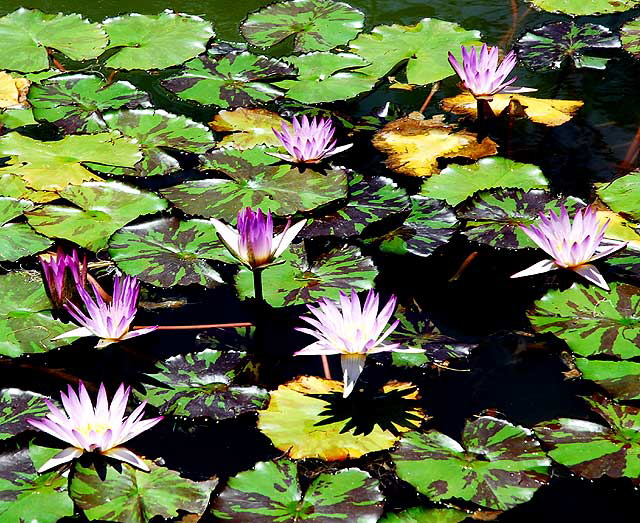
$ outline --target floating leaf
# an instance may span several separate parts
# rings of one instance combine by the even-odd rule
[[[31,444],[29,448],[5,451],[0,456],[0,490],[3,494],[0,498],[0,517],[3,523],[55,523],[61,518],[74,515],[73,501],[67,495],[67,478],[57,471],[41,474],[36,473],[36,469],[41,463],[34,466],[34,462],[45,456],[49,459],[59,452],[59,449],[51,449]]]
[[[102,23],[110,39],[109,49],[117,48],[117,52],[106,59],[106,66],[115,69],[138,70],[161,69],[182,63],[205,51],[207,42],[215,35],[210,23],[197,16],[188,15],[167,10],[159,15],[141,15],[135,13],[107,19]]]
[[[270,392],[271,399],[267,409],[259,412],[258,428],[269,437],[274,445],[294,459],[311,458],[318,458],[330,461],[357,458],[367,453],[386,449],[392,447],[399,437],[399,434],[419,425],[424,415],[418,407],[413,405],[416,395],[415,390],[409,383],[390,383],[377,400],[368,395],[357,403],[357,397],[342,398],[343,383],[310,376],[302,376]],[[338,404],[352,402],[353,412],[365,415],[379,421],[389,415],[407,417],[406,426],[395,424],[390,427],[394,430],[384,430],[375,422],[367,433],[351,430],[354,426],[350,419],[327,423],[327,409],[331,409],[333,401]],[[396,391],[411,405],[408,411],[399,412],[395,403],[385,409],[380,408],[384,403],[384,394]]]
[[[30,108],[23,109],[8,109],[0,112],[0,123],[5,129],[9,130],[29,125],[35,125],[39,123],[34,119],[32,109]]]
[[[385,162],[387,167],[400,173],[415,176],[429,176],[439,171],[437,163],[439,157],[464,157],[476,160],[485,156],[497,154],[497,144],[486,136],[479,144],[477,135],[465,130],[457,131],[454,125],[446,124],[440,116],[425,120],[421,113],[411,113],[410,115],[391,122],[375,134],[372,143],[378,149],[388,154],[389,158]]]
[[[640,0],[590,0],[586,2],[583,0],[527,0],[535,7],[546,11],[557,12],[572,15],[593,15],[625,11],[640,6]]]
[[[528,316],[535,330],[541,333],[551,333],[566,341],[572,351],[582,356],[606,355],[624,359],[640,356],[640,289],[627,284],[611,282],[611,291],[608,292],[595,286],[584,286],[575,284],[565,291],[552,290],[535,303],[534,307]]]
[[[52,340],[57,336],[70,330],[68,325],[54,319],[50,311],[51,305],[41,279],[40,274],[34,271],[9,272],[0,276],[0,355],[12,357],[16,357],[28,353],[40,353],[69,344],[74,338]]]
[[[58,194],[54,192],[44,191],[38,191],[27,187],[26,183],[21,177],[11,174],[5,173],[0,175],[0,196],[29,200],[38,203],[45,203],[58,198]]]
[[[66,15],[60,14],[45,14],[37,10],[20,8],[0,19],[0,32],[3,44],[0,54],[0,68],[24,72],[40,71],[49,68],[50,64],[47,48],[55,49],[63,53],[73,60],[83,60],[95,58],[102,53],[107,44],[107,36],[98,24],[92,24],[75,14]]]
[[[147,93],[140,91],[127,81],[117,81],[109,84],[97,76],[78,74],[72,74],[55,77],[33,86],[29,94],[29,100],[32,105],[35,118],[53,123],[69,134],[85,132],[92,133],[107,130],[102,114],[106,110],[124,107],[131,108],[151,105]]]
[[[49,237],[67,239],[91,250],[98,250],[106,246],[111,235],[116,231],[139,216],[158,212],[167,208],[167,202],[154,194],[114,181],[107,182],[89,182],[76,186],[71,186],[59,192],[60,196],[78,207],[55,205],[48,205],[27,214],[28,223],[39,232]]]
[[[252,109],[238,108],[232,111],[222,110],[216,115],[210,125],[215,131],[233,133],[220,140],[219,147],[234,147],[240,149],[250,149],[258,145],[280,146],[282,142],[274,135],[273,129],[280,129],[283,119],[277,114],[264,109]]]
[[[214,479],[202,482],[197,482],[181,477],[179,473],[166,468],[157,466],[152,461],[145,461],[151,470],[144,472],[124,463],[117,469],[109,465],[104,470],[96,470],[95,465],[86,466],[76,463],[71,479],[69,489],[70,496],[81,509],[89,520],[104,520],[125,523],[147,523],[155,516],[160,516],[166,519],[177,516],[179,510],[202,515],[208,504],[210,495],[218,481]]]
[[[629,21],[620,28],[620,37],[623,49],[631,54],[636,58],[640,58],[640,17]]]
[[[175,416],[200,417],[212,418],[217,420],[230,418],[262,408],[268,403],[269,395],[267,391],[255,386],[241,386],[235,384],[236,378],[249,363],[246,353],[230,350],[225,351],[205,350],[204,351],[175,356],[157,364],[158,372],[148,375],[154,380],[154,384],[145,384],[146,394],[140,394],[140,398],[159,408],[161,413]]]
[[[251,106],[261,102],[266,102],[282,96],[283,92],[267,82],[295,74],[295,69],[285,62],[265,56],[259,56],[246,52],[232,52],[222,55],[214,51],[206,55],[202,55],[186,63],[182,73],[168,78],[161,82],[166,89],[175,93],[182,99],[195,101],[202,104],[223,107]]]
[[[596,191],[598,195],[612,210],[625,214],[635,221],[640,221],[640,171],[636,171],[621,177],[609,183],[602,183],[596,184]]]
[[[253,469],[242,472],[232,478],[216,500],[214,507],[214,513],[218,518],[236,523],[289,523],[311,521],[318,523],[333,523],[338,521],[365,522],[376,522],[382,513],[382,503],[384,499],[379,489],[378,482],[367,473],[355,468],[342,469],[333,474],[323,473],[314,478],[303,495],[295,463],[288,460],[257,463]]]
[[[460,510],[443,508],[414,507],[398,513],[389,513],[378,522],[381,523],[459,523],[472,516]]]
[[[297,56],[290,56],[285,59],[298,69],[298,77],[294,80],[287,80],[279,81],[276,85],[287,90],[286,97],[304,103],[320,103],[351,99],[360,94],[372,90],[378,78],[361,73],[358,69],[369,63],[358,55],[347,53],[316,52]]]
[[[491,416],[481,416],[466,422],[462,438],[462,444],[433,429],[423,433],[411,432],[403,436],[396,451],[392,455],[398,476],[435,501],[458,498],[492,509],[506,510],[530,500],[538,488],[549,482],[549,460],[530,430]]]
[[[640,363],[629,361],[614,361],[592,360],[584,358],[576,358],[575,362],[584,379],[593,381],[606,390],[612,396],[617,400],[626,401],[640,399]]]
[[[164,196],[180,209],[189,214],[207,217],[214,217],[230,222],[235,221],[238,211],[244,207],[260,208],[264,211],[269,210],[277,215],[286,216],[301,211],[308,211],[327,204],[347,196],[347,178],[345,170],[329,169],[321,172],[307,168],[303,170],[288,164],[269,166],[260,165],[256,167],[240,160],[235,171],[227,173],[231,179],[210,179],[191,181],[160,191]]]
[[[410,200],[405,190],[400,188],[390,179],[383,177],[377,177],[366,179],[361,175],[356,173],[351,178],[349,182],[349,190],[350,196],[347,205],[334,213],[315,219],[302,230],[300,237],[309,238],[317,236],[334,236],[346,238],[360,235],[366,227],[386,218],[400,214],[410,208]]]
[[[0,109],[24,109],[29,107],[29,103],[27,97],[31,83],[28,79],[20,77],[15,77],[5,71],[0,71]]]
[[[621,476],[637,479],[640,475],[640,409],[633,407],[619,405],[599,394],[591,398],[584,398],[589,404],[591,409],[606,421],[609,426],[582,420],[564,418],[540,423],[534,427],[536,433],[550,450],[548,454],[552,459],[569,468],[575,473],[585,478],[596,479],[604,475],[616,478]]]
[[[311,260],[302,245],[293,245],[279,259],[284,262],[267,268],[263,271],[264,297],[269,304],[275,307],[295,305],[314,302],[323,297],[337,300],[341,291],[352,289],[357,291],[371,289],[377,272],[371,258],[363,256],[358,248],[350,246],[334,249]],[[243,267],[236,276],[236,287],[241,298],[254,297],[254,292],[252,271]]]
[[[267,6],[249,15],[240,26],[241,33],[249,43],[258,47],[271,47],[294,34],[294,52],[321,51],[329,50],[341,44],[345,44],[359,33],[364,23],[364,14],[348,4],[331,0],[291,0]]]
[[[547,69],[559,69],[566,58],[579,68],[584,67],[598,69],[604,69],[609,58],[589,55],[587,54],[594,49],[609,48],[619,48],[621,44],[619,38],[615,35],[605,26],[593,24],[586,24],[578,25],[571,21],[562,21],[552,23],[533,29],[518,40],[517,45],[519,58],[527,66],[534,70]]]
[[[7,223],[19,216],[24,212],[33,208],[33,203],[29,201],[11,198],[0,197],[0,261],[15,261],[25,256],[31,255],[42,251],[50,246],[52,241],[36,233],[29,225],[22,223]]]
[[[207,260],[228,261],[227,249],[219,242],[214,226],[210,222],[203,220],[192,220],[182,221],[175,218],[165,217],[123,228],[113,235],[109,244],[109,255],[123,272],[137,277],[144,282],[161,287],[196,284],[212,287],[222,282],[220,274],[208,264]]]
[[[497,94],[488,102],[494,113],[498,114],[504,111],[510,112],[517,117],[525,117],[530,119],[534,122],[550,126],[559,126],[571,120],[577,110],[583,106],[584,102],[576,100],[541,99],[514,94]],[[441,101],[442,108],[455,114],[477,117],[477,100],[469,93],[464,93],[451,98],[446,98]]]
[[[570,215],[574,215],[577,210],[585,205],[582,201],[572,197],[560,198],[542,190],[533,189],[528,191],[524,191],[517,189],[502,189],[479,192],[459,207],[458,217],[467,221],[464,233],[470,240],[501,248],[519,249],[536,246],[532,240],[521,230],[520,225],[529,225],[538,221],[540,212],[547,214],[551,210],[558,214],[562,205],[566,207]]]
[[[408,83],[422,85],[436,82],[454,74],[446,56],[449,50],[460,60],[460,45],[479,45],[480,32],[474,30],[470,32],[457,24],[433,18],[424,18],[413,26],[404,26],[395,24],[377,26],[369,33],[360,35],[349,44],[353,51],[371,63],[358,71],[376,78],[384,76],[402,62],[408,60],[406,74]]]
[[[36,419],[44,417],[49,411],[48,406],[44,403],[42,395],[29,391],[25,391],[13,388],[9,388],[0,390],[0,441],[34,428],[25,421],[29,418]]]

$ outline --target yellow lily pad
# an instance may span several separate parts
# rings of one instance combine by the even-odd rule
[[[383,393],[368,399],[342,398],[343,383],[311,376],[302,376],[281,386],[270,393],[271,399],[267,409],[259,412],[258,428],[269,437],[274,445],[294,459],[315,458],[333,461],[357,458],[367,453],[387,449],[394,445],[401,434],[419,426],[426,414],[418,407],[410,404],[419,397],[411,383],[389,382],[383,389]],[[357,428],[349,430],[350,418],[328,423],[335,415],[332,409],[334,404],[344,404],[354,401],[359,402],[352,405],[356,412],[366,411],[370,415],[384,417],[385,411],[395,409],[392,414],[397,418],[399,411],[411,405],[403,414],[405,419],[402,423],[392,423],[393,430],[384,430],[378,423],[367,433],[360,433]],[[385,400],[395,394],[396,402],[392,404]],[[402,406],[396,401],[401,398]]]
[[[627,248],[640,251],[640,224],[632,222],[620,215],[610,210],[598,209],[597,216],[602,222],[609,218],[609,224],[606,231],[605,236],[608,239],[623,241],[627,242]]]
[[[514,116],[521,116],[529,118],[534,122],[550,126],[559,126],[569,121],[574,115],[576,111],[584,105],[584,101],[576,100],[541,99],[515,94],[497,94],[488,102],[494,113],[499,114],[506,110],[512,112]],[[443,99],[441,103],[442,108],[455,114],[477,117],[477,100],[469,93],[464,93],[454,97]]]
[[[28,79],[20,77],[15,78],[10,74],[0,70],[0,109],[21,109],[30,107],[27,99],[30,83]]]
[[[282,122],[286,122],[278,114],[264,109],[240,108],[233,110],[221,110],[209,125],[214,131],[223,132],[231,132],[232,134],[226,136],[219,142],[218,147],[233,147],[239,149],[250,149],[258,145],[280,146],[282,142],[274,135],[273,128],[280,130]]]
[[[443,121],[443,116],[439,115],[427,120],[421,113],[415,112],[389,123],[374,135],[372,142],[375,147],[389,156],[385,163],[392,170],[407,175],[424,177],[439,173],[438,158],[466,157],[474,160],[497,154],[497,144],[487,137],[478,143],[477,135],[465,130],[458,131],[456,127]]]

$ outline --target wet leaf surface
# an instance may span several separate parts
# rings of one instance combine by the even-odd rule
[[[623,25],[620,31],[620,37],[623,49],[631,54],[636,58],[640,58],[640,18],[636,18]]]

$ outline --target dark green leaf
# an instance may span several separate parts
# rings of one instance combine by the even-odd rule
[[[0,390],[0,440],[6,439],[25,431],[34,428],[25,421],[29,418],[37,419],[45,416],[50,411],[43,400],[43,396],[33,392],[12,388]]]

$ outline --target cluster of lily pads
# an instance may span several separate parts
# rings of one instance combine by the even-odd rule
[[[640,399],[640,288],[633,285],[640,275],[640,171],[625,172],[613,182],[595,185],[593,202],[553,192],[540,168],[501,156],[500,130],[520,118],[553,128],[571,121],[583,102],[540,98],[513,83],[518,62],[535,70],[556,67],[571,59],[577,67],[606,68],[607,56],[590,56],[589,49],[622,47],[637,58],[640,41],[639,20],[628,21],[617,36],[602,26],[563,21],[527,31],[508,54],[483,43],[481,32],[429,17],[409,26],[391,24],[365,29],[365,14],[348,4],[329,0],[286,0],[249,14],[240,27],[244,42],[221,42],[209,21],[184,13],[130,14],[94,23],[75,15],[49,14],[22,8],[0,18],[5,50],[0,52],[0,155],[6,159],[0,169],[0,362],[10,366],[49,356],[146,347],[177,328],[210,332],[206,349],[195,342],[138,374],[138,381],[111,391],[103,383],[71,382],[59,400],[34,391],[6,388],[0,392],[0,521],[54,523],[62,519],[146,523],[157,517],[179,521],[317,521],[450,522],[492,517],[530,500],[552,478],[553,467],[565,467],[582,478],[640,478],[640,409],[629,402]],[[468,419],[458,439],[431,428],[416,385],[394,377],[463,364],[476,346],[442,335],[420,308],[375,286],[383,257],[429,258],[460,236],[482,249],[508,250],[522,258],[522,270],[503,279],[527,276],[548,291],[528,310],[533,332],[563,339],[570,352],[568,377],[593,382],[601,391],[583,398],[600,420],[552,419],[526,428],[488,411]],[[144,455],[144,444],[134,452],[123,445],[144,432],[148,436],[173,422],[211,423],[248,416],[281,456],[223,479],[193,480]],[[206,325],[135,325],[139,295],[189,286],[197,292],[231,285],[249,315],[232,324],[215,324],[217,303],[211,306],[211,323]],[[264,339],[268,322],[304,304],[308,309],[295,329],[316,338],[294,354],[321,356],[325,377],[305,374],[302,357],[298,376],[268,391],[261,382],[260,363],[279,340]],[[415,90],[456,74],[462,92],[441,100],[438,114],[406,113],[390,104],[359,118],[329,103],[350,101],[381,86]],[[386,510],[384,484],[365,460],[376,459],[420,494],[420,505],[398,513]],[[353,157],[370,145],[386,156],[386,171],[358,172]],[[585,1],[531,0],[533,6],[569,14],[584,14]],[[637,2],[593,1],[588,15],[637,8]],[[526,269],[527,250],[537,246],[551,256]],[[333,380],[327,355],[340,354],[342,375]],[[384,366],[382,381],[364,368],[369,356]],[[578,277],[565,289],[555,269],[571,269]],[[130,395],[138,406],[127,416]],[[97,337],[97,344],[80,341],[83,336]],[[145,406],[159,415],[144,419]]]

